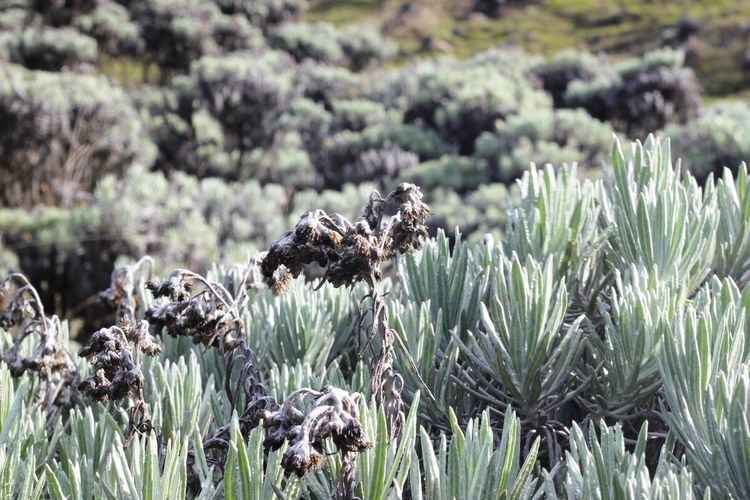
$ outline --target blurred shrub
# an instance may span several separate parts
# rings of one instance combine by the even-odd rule
[[[591,81],[576,80],[568,86],[564,99],[566,107],[583,107],[594,117],[603,121],[609,121],[615,129],[625,132],[634,137],[658,130],[670,122],[684,121],[695,113],[700,103],[699,87],[693,71],[684,67],[684,53],[668,49],[649,52],[641,58],[623,62],[615,67],[613,73],[600,76]]]
[[[31,9],[41,14],[46,24],[56,26],[69,25],[76,16],[89,13],[95,9],[98,0],[31,0],[27,3]]]
[[[471,6],[471,10],[491,17],[501,17],[504,7],[520,6],[524,6],[535,3],[541,3],[545,0],[473,0]]]
[[[673,138],[672,143],[676,156],[680,157],[685,168],[703,183],[710,173],[718,178],[724,167],[728,167],[735,173],[741,162],[750,159],[750,136],[745,128],[750,119],[750,104],[743,102],[726,102],[713,105],[702,109],[698,116],[683,125],[672,124],[665,129],[665,134]]]
[[[609,124],[598,121],[582,110],[556,110],[542,109],[514,116],[505,121],[498,122],[496,132],[484,132],[478,139],[474,148],[474,156],[486,162],[490,178],[495,181],[509,183],[520,177],[528,168],[531,163],[542,165],[549,163],[556,165],[579,163],[586,167],[598,168],[609,154],[613,131]]]
[[[483,184],[487,183],[489,179],[486,162],[463,156],[445,155],[438,159],[425,162],[405,172],[402,178],[407,181],[415,183],[425,189],[434,189],[440,187],[454,190],[459,194],[473,191]]]
[[[501,76],[478,72],[463,79],[463,84],[451,97],[447,103],[441,103],[434,115],[435,122],[443,137],[457,144],[459,151],[464,154],[470,153],[476,140],[482,132],[492,130],[497,120],[507,118],[512,115],[525,113],[537,108],[549,105],[547,96],[522,82],[515,82]]]
[[[220,175],[232,179],[239,178],[253,148],[268,145],[274,134],[269,120],[277,117],[277,113],[288,105],[291,88],[290,61],[278,52],[264,52],[257,54],[240,52],[224,57],[205,56],[193,64],[189,75],[177,78],[172,89],[164,92],[156,91],[147,102],[150,126],[160,150],[159,162],[163,168],[182,170],[199,175]]]
[[[361,182],[365,180],[376,180],[385,185],[401,172],[416,165],[420,159],[430,159],[440,155],[445,149],[444,142],[432,132],[413,125],[383,124],[369,126],[361,132],[346,130],[332,135],[326,138],[319,153],[314,162],[322,175],[324,186],[334,189],[346,182]]]
[[[543,87],[551,96],[555,107],[562,107],[565,102],[565,94],[570,83],[574,81],[588,82],[595,78],[601,71],[603,61],[588,52],[573,50],[566,50],[549,59],[533,66],[532,73],[541,80]]]
[[[113,1],[99,0],[96,6],[92,11],[85,14],[76,16],[71,24],[81,32],[93,38],[98,42],[99,50],[105,53],[116,55],[122,54],[133,55],[138,53],[142,47],[138,26],[131,21],[129,13],[125,7]]]
[[[34,18],[34,13],[26,9],[23,1],[16,5],[12,2],[4,2],[0,11],[0,26],[3,32],[14,31],[19,31]]]
[[[381,36],[378,32],[371,29],[359,27],[350,27],[339,32],[338,40],[342,50],[347,60],[348,66],[354,71],[360,71],[374,65],[378,65],[384,62],[393,56],[397,51],[398,47],[396,43]]]
[[[343,130],[361,131],[369,126],[384,122],[388,113],[383,104],[378,102],[364,99],[351,99],[347,100],[335,100],[331,104],[333,115],[333,125],[336,130]]]
[[[97,41],[70,28],[59,28],[41,27],[39,28],[30,28],[22,32],[11,49],[12,60],[31,69],[50,71],[59,71],[65,68],[70,68],[80,64],[95,62],[97,57]]]
[[[248,18],[254,26],[258,26],[264,29],[268,27],[290,21],[297,20],[302,13],[307,9],[308,4],[307,0],[213,0],[223,12],[230,14],[241,14]]]
[[[71,203],[80,191],[89,191],[99,177],[110,172],[121,174],[134,162],[151,163],[154,154],[153,146],[145,135],[139,117],[130,100],[121,89],[113,86],[102,78],[72,74],[58,74],[26,70],[16,65],[7,65],[2,68],[5,77],[0,80],[0,152],[3,183],[0,192],[0,204],[15,206],[28,206],[42,201],[50,203]]]
[[[290,53],[296,61],[312,60],[321,63],[333,65],[344,65],[355,71],[359,71],[375,64],[382,63],[396,52],[396,45],[392,41],[384,39],[379,33],[367,28],[350,28],[342,30],[328,23],[288,23],[282,25],[271,32],[269,36],[269,43],[272,47]]]
[[[147,57],[165,71],[186,71],[192,63],[204,55],[210,55],[224,52],[257,47],[261,40],[258,31],[243,19],[229,17],[221,13],[216,4],[199,0],[145,0],[130,4],[130,9],[133,19],[139,26]]]
[[[475,62],[463,64],[446,60],[419,64],[406,68],[388,82],[386,87],[376,92],[389,94],[385,99],[386,105],[403,109],[405,122],[434,129],[444,140],[451,143],[461,155],[471,155],[476,140],[482,132],[493,130],[498,119],[503,119],[539,108],[550,107],[550,101],[547,95],[533,87],[529,81],[520,77],[507,75],[492,64],[482,65]]]
[[[288,52],[298,62],[308,59],[323,63],[336,65],[344,62],[344,54],[336,38],[337,32],[336,28],[328,23],[290,23],[282,25],[271,33],[269,37],[269,44],[274,48]]]
[[[294,86],[301,90],[303,96],[320,103],[330,108],[335,100],[354,98],[361,95],[367,84],[367,80],[361,75],[350,71],[346,68],[315,63],[311,61],[307,61],[299,66],[294,78]]]

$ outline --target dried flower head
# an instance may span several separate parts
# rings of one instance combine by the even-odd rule
[[[150,257],[144,257],[133,265],[116,268],[111,275],[111,282],[110,287],[99,293],[99,299],[103,302],[111,307],[116,309],[116,322],[128,321],[132,322],[136,320],[136,309],[138,305],[138,293],[143,283],[143,278],[137,279],[137,275],[142,271],[142,269],[147,267],[149,276],[153,265],[152,261]]]
[[[49,317],[45,315],[42,303],[36,290],[22,274],[12,274],[0,283],[0,303],[5,306],[0,316],[0,327],[10,332],[13,336],[13,343],[8,349],[0,354],[0,358],[7,366],[13,376],[19,377],[27,371],[37,372],[40,378],[46,382],[46,408],[51,412],[53,402],[59,407],[68,407],[75,398],[71,388],[78,376],[78,367],[63,342],[60,320],[55,316]],[[36,346],[30,356],[24,358],[21,352],[22,345],[28,338],[36,338]]]
[[[191,296],[193,287],[191,280],[187,279],[188,275],[182,270],[176,270],[165,280],[161,282],[148,282],[147,286],[153,293],[155,298],[162,297],[168,297],[171,301],[178,302],[188,301]]]
[[[303,388],[293,392],[278,411],[267,413],[264,423],[267,435],[264,445],[272,449],[278,449],[286,439],[290,444],[282,458],[282,466],[288,471],[296,473],[300,477],[310,471],[322,467],[324,454],[324,441],[330,437],[338,451],[358,453],[364,451],[372,446],[365,434],[359,421],[358,401],[361,395],[326,385],[320,392]],[[312,396],[313,400],[302,410],[294,406],[295,401],[306,396]]]
[[[94,373],[80,383],[79,389],[91,397],[99,401],[111,400],[115,401],[140,392],[143,385],[143,375],[133,358],[133,354],[126,335],[121,328],[115,326],[108,328],[103,328],[94,333],[89,342],[80,352],[80,356],[89,358]]]
[[[151,326],[152,334],[156,335],[165,329],[170,335],[191,337],[195,343],[220,347],[224,353],[234,348],[236,338],[235,334],[241,326],[236,302],[226,289],[218,283],[211,284],[202,277],[186,270],[177,270],[166,280],[160,283],[152,283],[148,285],[158,299],[146,313],[146,318]]]
[[[353,223],[339,214],[329,214],[319,209],[304,214],[293,231],[289,231],[273,244],[262,260],[261,273],[267,285],[277,294],[283,292],[290,277],[298,277],[305,265],[316,263],[326,269],[325,280],[337,287],[343,285],[350,286],[360,281],[376,281],[380,279],[378,265],[396,255],[420,249],[427,234],[426,221],[430,213],[428,206],[422,202],[422,194],[416,185],[403,183],[384,199],[373,193],[358,219]],[[399,211],[383,225],[383,216],[388,205],[397,205]]]

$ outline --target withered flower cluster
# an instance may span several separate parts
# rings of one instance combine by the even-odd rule
[[[393,346],[397,336],[396,332],[388,327],[387,309],[382,292],[377,285],[381,279],[380,264],[399,255],[421,249],[428,234],[426,222],[431,210],[422,200],[420,189],[413,184],[402,183],[384,199],[374,192],[354,223],[339,214],[328,215],[322,210],[311,211],[303,215],[294,230],[288,232],[275,242],[262,260],[261,273],[266,284],[276,293],[283,293],[290,278],[299,276],[305,265],[316,263],[326,269],[322,280],[336,287],[343,285],[350,286],[362,281],[369,287],[371,325],[368,330],[368,345],[372,347],[374,338],[379,340],[380,352],[371,356],[372,393],[386,411],[390,437],[398,436],[403,418],[403,403],[400,396],[403,380],[393,369]],[[395,206],[398,211],[384,222],[385,211],[390,206]],[[313,463],[318,456],[311,452],[310,459]],[[299,456],[303,455],[310,450],[302,449]],[[351,491],[351,481],[347,488]]]
[[[148,267],[148,277],[150,277],[152,271],[153,265],[152,259],[148,256],[141,259],[132,266],[125,266],[115,269],[111,275],[111,282],[109,288],[99,293],[98,297],[103,303],[116,310],[116,323],[120,323],[124,321],[132,322],[136,320],[136,310],[139,304],[138,292],[144,282],[143,277],[137,277],[144,267]]]
[[[128,323],[123,323],[121,327],[115,326],[108,328],[103,328],[93,334],[89,342],[80,352],[80,356],[89,358],[94,373],[82,381],[79,387],[84,393],[99,401],[109,400],[114,401],[128,397],[134,394],[140,394],[143,386],[143,375],[130,344],[134,342],[136,353],[141,352],[150,356],[156,356],[162,351],[148,331],[148,324],[144,321],[139,321],[132,326]]]
[[[101,300],[116,309],[117,325],[99,330],[92,335],[88,344],[81,349],[79,356],[89,359],[93,370],[92,374],[80,383],[79,390],[97,401],[116,401],[130,397],[135,397],[135,402],[130,413],[130,436],[135,431],[146,433],[152,429],[149,407],[144,401],[143,392],[144,377],[140,367],[140,353],[155,357],[161,353],[161,348],[150,333],[148,321],[136,319],[137,297],[141,283],[134,278],[144,262],[151,263],[149,259],[143,259],[134,265],[115,269],[112,274],[110,287],[98,295]]]
[[[352,285],[360,281],[366,281],[372,284],[380,279],[379,265],[397,255],[420,249],[427,234],[426,220],[430,212],[428,206],[422,202],[422,194],[416,185],[403,183],[384,199],[374,192],[358,218],[353,223],[340,214],[328,214],[320,209],[308,212],[302,216],[295,229],[286,233],[274,243],[262,261],[261,272],[265,282],[276,294],[284,292],[289,278],[299,276],[305,265],[316,263],[327,270],[324,279],[335,286]],[[383,225],[385,211],[389,205],[397,205],[398,211]]]
[[[274,450],[281,447],[286,440],[290,443],[282,458],[282,466],[288,471],[302,477],[309,471],[321,468],[324,464],[324,442],[330,437],[337,450],[343,453],[360,453],[372,447],[359,421],[358,401],[361,396],[329,385],[318,391],[306,388],[293,391],[278,411],[266,412],[264,423],[267,435],[263,445]],[[301,410],[294,406],[295,401],[306,396],[313,396],[312,402]]]
[[[72,356],[64,345],[61,332],[61,324],[57,316],[47,317],[38,294],[26,277],[20,274],[12,274],[0,283],[0,304],[4,305],[0,319],[0,328],[10,332],[13,338],[12,346],[0,354],[0,358],[7,366],[13,377],[19,377],[27,371],[37,372],[40,378],[46,382],[46,391],[45,402],[48,412],[53,412],[53,405],[61,408],[70,406],[77,397],[73,388],[78,376],[78,368]],[[36,337],[37,344],[32,354],[25,358],[21,353],[24,340]]]
[[[145,313],[153,334],[157,334],[165,329],[170,335],[191,337],[195,343],[201,343],[208,347],[217,346],[223,352],[230,352],[234,347],[240,324],[236,301],[220,283],[210,283],[201,276],[186,270],[176,270],[163,282],[146,284],[157,299],[153,306]]]

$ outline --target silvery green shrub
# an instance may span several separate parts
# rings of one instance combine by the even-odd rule
[[[151,164],[155,152],[130,98],[122,89],[109,83],[105,78],[71,73],[60,74],[28,70],[16,65],[4,65],[4,77],[0,85],[0,120],[4,125],[0,130],[0,154],[5,160],[1,168],[4,181],[0,199],[5,206],[18,206],[44,202],[66,206],[74,203],[81,190],[90,191],[97,179],[109,173],[123,174],[132,163]],[[47,189],[40,189],[40,184],[50,183]],[[24,169],[14,168],[18,165],[25,165]]]
[[[286,23],[271,32],[269,39],[270,47],[287,52],[298,62],[308,59],[321,63],[337,65],[344,63],[344,53],[337,39],[337,29],[329,23]]]
[[[700,98],[697,81],[692,70],[684,67],[684,54],[670,49],[664,49],[648,53],[641,58],[625,61],[617,65],[612,72],[606,73],[590,81],[578,80],[571,82],[567,88],[564,98],[565,107],[581,107],[594,117],[603,121],[609,121],[616,130],[625,132],[635,137],[658,130],[668,123],[684,121],[694,115],[700,103]]]
[[[670,464],[669,450],[663,447],[654,475],[650,472],[646,456],[646,451],[648,436],[648,424],[644,423],[639,433],[633,451],[627,450],[625,436],[619,425],[610,428],[601,420],[597,426],[590,422],[587,433],[574,423],[571,432],[570,451],[566,452],[565,459],[562,463],[563,469],[557,474],[562,474],[564,498],[572,499],[597,498],[637,498],[660,499],[683,498],[688,499],[697,498],[691,472],[684,464]],[[557,498],[551,477],[547,475],[547,482],[544,489],[548,498]]]
[[[285,22],[297,20],[302,13],[308,8],[308,0],[213,0],[223,12],[230,14],[239,14],[244,16],[254,25],[265,29]]]
[[[700,180],[705,180],[709,174],[719,177],[725,167],[735,172],[741,163],[747,159],[750,151],[750,142],[742,125],[750,118],[750,106],[743,102],[719,103],[703,108],[696,117],[682,125],[674,124],[665,127],[665,135],[673,138],[672,143],[675,154],[681,158],[686,170]]]
[[[59,71],[65,69],[71,69],[78,65],[94,63],[97,59],[98,49],[96,40],[73,29],[63,28],[42,27],[25,29],[20,35],[15,45],[10,48],[12,61],[31,69],[49,71]]]
[[[114,55],[125,54],[138,54],[142,48],[138,27],[131,19],[128,10],[120,4],[113,1],[98,1],[96,6],[92,11],[82,15],[75,16],[71,24],[81,32],[95,39],[101,52]]]
[[[750,494],[750,471],[747,453],[750,433],[747,417],[750,406],[750,336],[748,332],[749,293],[747,289],[740,291],[730,277],[723,281],[713,277],[684,309],[679,310],[673,322],[664,329],[664,345],[658,362],[664,385],[665,407],[662,416],[683,447],[688,461],[699,482],[721,497],[740,498]]]
[[[609,155],[613,132],[612,127],[593,118],[582,110],[551,110],[542,108],[538,110],[510,117],[506,120],[498,123],[496,130],[482,133],[475,143],[473,156],[486,161],[491,178],[495,181],[509,183],[521,177],[530,164],[545,165],[577,164],[585,168],[592,168],[602,165]]]
[[[719,215],[710,196],[706,196],[693,177],[683,177],[678,166],[673,165],[669,141],[661,142],[651,136],[644,145],[637,143],[632,145],[629,155],[625,156],[618,141],[614,144],[611,169],[606,186],[607,193],[601,219],[604,226],[614,228],[609,234],[607,259],[611,266],[625,273],[631,265],[644,266],[657,280],[670,281],[689,293],[697,288],[709,275],[716,246],[716,237]]]

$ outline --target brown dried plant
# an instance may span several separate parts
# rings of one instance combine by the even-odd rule
[[[301,475],[323,465],[323,441],[330,437],[338,450],[342,451],[345,463],[353,463],[353,454],[367,449],[370,445],[359,422],[358,401],[360,395],[351,395],[343,390],[328,386],[319,392],[305,387],[296,391],[281,406],[266,392],[256,355],[247,344],[245,327],[239,312],[248,300],[247,287],[252,285],[250,275],[256,263],[252,262],[242,271],[237,273],[240,280],[233,280],[230,272],[224,283],[212,282],[197,274],[183,269],[174,271],[165,281],[147,284],[157,300],[146,314],[153,333],[164,331],[171,335],[192,337],[193,342],[218,349],[225,365],[224,388],[233,406],[244,398],[244,408],[239,418],[240,433],[245,437],[263,421],[269,434],[264,444],[267,449],[278,449],[286,440],[291,444],[282,461],[282,466],[288,471]],[[215,431],[202,445],[209,462],[223,469],[229,447],[231,423],[227,423]],[[313,403],[302,411],[296,408],[293,403],[305,396],[313,396]],[[236,379],[237,388],[232,388],[233,368],[239,363],[241,368]],[[341,498],[353,498],[353,492]],[[194,460],[194,453],[190,453],[190,461]]]
[[[274,243],[262,260],[261,271],[265,282],[276,293],[283,292],[289,279],[300,274],[305,265],[316,263],[326,269],[322,282],[328,282],[337,287],[342,285],[351,286],[359,282],[365,282],[369,288],[371,324],[368,334],[368,346],[375,337],[380,343],[380,352],[371,357],[372,391],[379,403],[384,406],[389,422],[389,433],[392,438],[399,433],[403,418],[401,392],[403,380],[393,369],[393,346],[397,333],[388,327],[387,309],[382,292],[378,287],[381,277],[380,265],[398,255],[421,249],[427,234],[426,221],[430,213],[429,207],[423,202],[420,189],[413,184],[402,183],[384,199],[374,192],[359,217],[353,222],[338,214],[327,215],[323,210],[310,211],[303,215],[294,230],[288,232]],[[393,205],[397,207],[397,213],[383,223],[386,208]]]
[[[7,366],[13,377],[21,377],[26,371],[35,372],[45,383],[44,407],[49,415],[57,415],[62,409],[71,407],[80,399],[75,389],[75,383],[78,379],[78,366],[62,340],[62,324],[57,316],[47,317],[37,291],[23,274],[13,273],[0,282],[0,304],[4,305],[0,319],[0,328],[10,332],[13,338],[11,346],[0,354],[0,358]],[[27,338],[36,338],[36,346],[30,356],[23,356],[23,343]]]
[[[337,451],[342,452],[342,471],[338,486],[338,498],[354,498],[355,479],[354,474],[355,455],[372,447],[372,443],[368,440],[360,423],[358,405],[362,396],[358,393],[351,394],[346,391],[329,385],[318,391],[305,388],[296,390],[289,395],[281,408],[274,411],[267,411],[264,416],[264,426],[267,433],[264,446],[274,450],[278,449],[287,441],[289,445],[282,457],[282,466],[288,471],[302,477],[308,472],[322,467],[324,463],[325,449],[325,441],[330,438]],[[312,396],[312,402],[301,409],[294,406],[295,402],[308,396]]]
[[[267,394],[256,355],[246,341],[246,330],[240,312],[248,300],[247,287],[250,283],[249,277],[253,267],[252,263],[240,271],[234,269],[228,273],[224,283],[212,282],[197,273],[184,269],[175,270],[165,281],[147,283],[155,298],[154,304],[145,313],[152,335],[158,335],[164,332],[175,337],[190,337],[194,343],[218,349],[224,365],[224,388],[233,410],[240,401],[245,401],[239,419],[240,432],[245,437],[260,424],[265,412],[279,409],[276,401]],[[204,451],[212,453],[206,459],[222,468],[226,460],[230,437],[230,423],[219,428],[203,444]],[[239,373],[233,376],[236,367],[240,367]],[[194,454],[190,452],[190,461],[194,460]],[[231,282],[237,277],[236,284]]]
[[[89,358],[93,373],[79,384],[79,389],[87,395],[98,401],[116,401],[135,396],[129,415],[128,443],[135,433],[147,434],[153,429],[149,405],[145,402],[143,390],[144,378],[141,370],[140,355],[157,356],[161,353],[161,348],[150,333],[148,321],[137,319],[137,308],[142,301],[137,299],[144,283],[143,278],[137,279],[138,275],[147,264],[149,277],[153,266],[150,257],[145,257],[133,265],[115,269],[112,274],[110,287],[99,294],[99,298],[106,304],[116,310],[117,325],[99,330],[92,335],[88,344],[81,349],[79,356]]]

